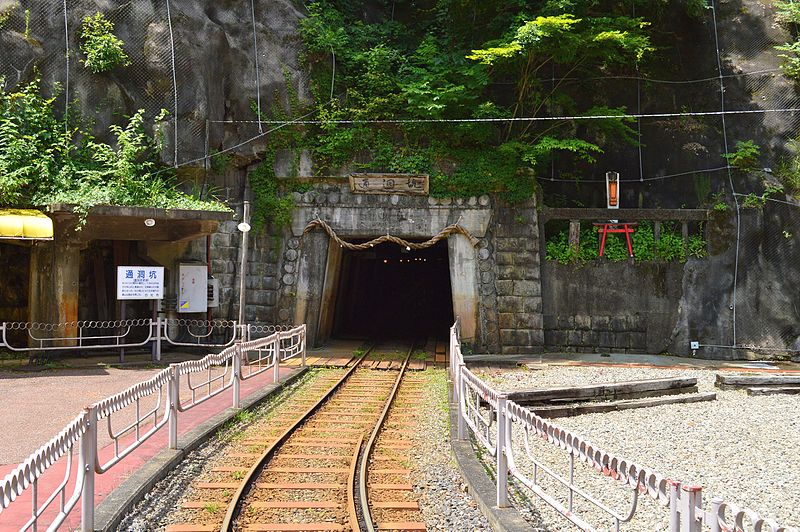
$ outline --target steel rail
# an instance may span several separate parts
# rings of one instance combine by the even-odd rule
[[[365,523],[368,532],[376,532],[369,507],[369,502],[367,494],[367,471],[370,457],[374,448],[378,435],[381,430],[387,415],[392,406],[412,353],[414,348],[415,342],[413,342],[407,353],[397,378],[388,398],[381,414],[362,454],[359,470],[359,496],[361,508]]]
[[[245,494],[251,487],[264,465],[271,459],[274,454],[304,422],[318,411],[327,401],[345,382],[355,371],[374,348],[374,344],[366,350],[338,381],[331,386],[316,403],[311,406],[265,450],[248,471],[228,506],[227,510],[220,528],[220,532],[232,532],[234,521],[237,516]]]

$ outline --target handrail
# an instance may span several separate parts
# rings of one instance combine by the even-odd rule
[[[459,323],[457,318],[450,330],[450,371],[458,424],[458,439],[463,440],[471,434],[480,446],[495,458],[497,493],[497,507],[508,506],[508,479],[509,475],[582,530],[595,530],[594,526],[576,512],[573,505],[574,496],[578,496],[602,511],[614,521],[616,530],[635,516],[639,495],[645,495],[669,510],[669,532],[700,532],[705,529],[715,532],[729,531],[744,532],[800,532],[798,528],[779,525],[775,520],[764,518],[750,509],[742,509],[720,498],[711,499],[709,512],[702,505],[702,487],[683,483],[667,478],[652,470],[599,448],[589,441],[509,400],[506,395],[497,391],[466,368],[461,350]],[[573,474],[576,461],[584,463],[631,491],[631,500],[628,512],[621,513],[575,484]],[[537,458],[532,449],[531,435],[562,450],[569,461],[569,478],[564,478]],[[568,501],[565,505],[544,489],[537,479],[543,473],[568,490]],[[514,424],[523,431],[524,449],[522,455],[515,450],[515,443],[512,437]],[[531,473],[516,457],[523,455],[534,466]]]
[[[246,342],[240,341],[218,353],[200,359],[174,364],[146,380],[89,406],[56,436],[32,454],[3,479],[0,485],[0,515],[28,490],[32,494],[31,514],[21,530],[38,529],[46,524],[49,530],[57,530],[81,501],[81,530],[94,530],[94,476],[106,473],[165,426],[169,425],[169,449],[177,449],[178,415],[231,388],[234,408],[240,405],[240,382],[254,375],[243,376],[242,365],[250,352],[272,343],[275,353],[268,367],[273,368],[275,382],[278,382],[281,361],[300,355],[305,366],[306,326],[302,325],[257,340]],[[64,461],[65,476],[43,501],[39,501],[39,479],[59,461]],[[112,456],[104,461],[100,458],[97,426],[104,420],[113,448]],[[134,409],[133,420],[115,428],[113,421],[115,414],[130,408]],[[43,330],[36,324],[16,324],[9,329],[4,322],[1,326],[4,340],[7,329]],[[181,403],[180,388],[183,377],[188,383],[192,395],[190,400]],[[208,377],[200,382],[191,381],[192,376],[206,371]],[[160,319],[141,322],[160,328],[164,324]],[[224,367],[223,375],[212,375],[214,367]],[[54,503],[58,506],[54,517],[50,517]],[[119,327],[119,322],[97,322],[105,325],[109,323]],[[43,523],[46,510],[49,523]],[[205,392],[200,396],[198,391],[204,388]]]

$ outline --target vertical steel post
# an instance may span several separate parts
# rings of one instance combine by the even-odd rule
[[[694,485],[684,486],[682,488],[681,500],[682,498],[681,519],[681,532],[701,532],[702,527],[700,522],[698,522],[697,515],[698,510],[702,511],[702,487]]]
[[[508,442],[506,440],[506,427],[507,421],[506,410],[507,394],[502,394],[498,396],[497,405],[497,428],[496,449],[497,471],[497,506],[501,508],[509,506],[508,501],[508,463],[505,448]]]
[[[80,439],[79,448],[79,454],[78,475],[83,475],[83,485],[81,495],[81,532],[94,532],[94,501],[95,473],[97,450],[97,406],[86,407],[86,430]]]
[[[240,393],[241,377],[242,355],[242,346],[241,342],[237,342],[234,347],[233,366],[233,408],[240,409]]]
[[[241,249],[240,277],[239,282],[239,312],[238,316],[240,325],[245,323],[245,307],[246,295],[245,291],[247,272],[248,246],[248,232],[250,229],[250,206],[249,201],[243,201],[243,216],[242,221],[238,227],[242,234]]]
[[[463,380],[462,369],[466,367],[464,363],[459,363],[456,375],[456,398],[458,402],[458,439],[463,441],[466,437],[466,432],[465,413],[463,407],[463,402],[462,397],[464,392],[463,389]]]
[[[162,349],[162,326],[163,322],[161,317],[157,317],[156,324],[156,339],[155,344],[156,348],[155,351],[156,361],[159,362],[161,361]]]
[[[178,419],[179,387],[180,383],[179,378],[178,364],[170,364],[171,375],[168,384],[169,408],[169,448],[175,450],[178,445]]]
[[[274,334],[276,338],[273,345],[274,352],[273,383],[278,383],[280,379],[280,361],[281,339],[281,332],[279,331]]]
[[[709,527],[711,532],[721,532],[722,528],[721,527],[719,518],[720,516],[720,508],[724,501],[720,497],[716,497],[711,500],[711,513],[710,511],[711,522],[709,523]]]
[[[301,363],[302,367],[306,367],[306,326],[307,325],[303,324],[300,332],[301,338]]]
[[[680,532],[680,499],[679,494],[680,486],[680,482],[668,478],[669,492],[669,532]]]

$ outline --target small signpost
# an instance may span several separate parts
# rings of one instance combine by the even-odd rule
[[[164,267],[158,266],[117,266],[117,300],[121,301],[121,320],[125,320],[126,307],[124,302],[130,300],[159,300],[163,298],[164,292]],[[152,348],[153,360],[160,360],[160,341],[156,340],[153,344]],[[120,348],[120,362],[124,362],[125,350]],[[153,301],[153,314],[157,315],[155,301]]]
[[[164,288],[164,267],[158,266],[118,266],[117,271],[117,300],[155,300],[163,298]]]
[[[429,176],[425,175],[382,173],[362,173],[360,174],[350,174],[349,178],[351,191],[354,193],[371,194],[394,194],[417,195],[428,195],[429,189]]]

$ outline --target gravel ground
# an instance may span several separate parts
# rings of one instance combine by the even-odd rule
[[[414,489],[420,496],[420,507],[429,530],[442,531],[492,531],[489,523],[481,513],[463,481],[450,449],[447,377],[445,370],[437,369],[421,373],[428,378],[430,384],[423,400],[428,415],[422,417],[412,460],[413,469],[417,472],[414,476]]]
[[[506,391],[538,387],[579,385],[678,376],[698,378],[699,391],[716,391],[718,400],[712,402],[662,406],[601,414],[589,414],[556,420],[557,424],[591,441],[600,448],[654,470],[664,476],[703,486],[703,499],[707,504],[715,495],[741,507],[746,506],[787,526],[800,526],[800,452],[800,396],[785,395],[748,397],[744,391],[722,391],[714,388],[715,371],[605,367],[542,366],[528,371],[488,372],[481,374],[495,388]],[[624,515],[629,510],[631,492],[612,480],[581,464],[576,466],[576,480],[580,486]],[[639,499],[639,506],[631,523],[622,526],[623,530],[649,531],[667,529],[668,511],[645,496]],[[568,475],[567,454],[542,440],[531,438],[532,451],[544,464],[563,475]],[[534,500],[533,505],[547,524],[546,530],[575,530],[564,519],[527,491]],[[577,512],[586,516],[601,529],[613,529],[613,523],[586,503],[576,505]],[[523,435],[515,429],[515,455],[521,464],[526,464]],[[566,501],[566,490],[545,479],[541,485],[562,501]]]

